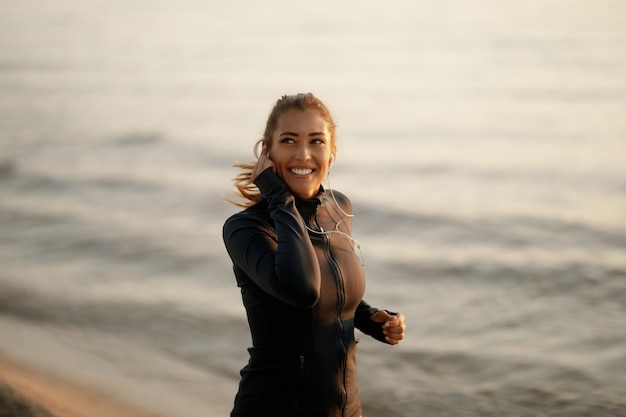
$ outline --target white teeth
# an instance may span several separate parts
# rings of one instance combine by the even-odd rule
[[[313,172],[313,170],[311,169],[290,169],[291,172],[297,175],[307,175]]]

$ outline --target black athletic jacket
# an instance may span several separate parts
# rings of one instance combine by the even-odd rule
[[[241,371],[241,380],[231,417],[298,417],[360,417],[361,409],[357,385],[355,327],[383,342],[382,324],[370,321],[371,315],[378,311],[362,300],[365,287],[364,275],[352,241],[340,233],[322,233],[338,230],[350,236],[351,222],[337,207],[331,196],[322,187],[316,198],[305,200],[294,197],[280,178],[269,168],[258,176],[255,183],[263,194],[256,204],[228,219],[222,230],[227,250],[234,264],[234,271],[246,310],[252,338],[249,362]],[[350,202],[344,195],[334,192],[337,201],[345,212],[351,212]]]

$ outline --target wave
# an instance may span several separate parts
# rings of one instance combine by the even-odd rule
[[[221,312],[208,312],[194,311],[189,306],[158,302],[148,303],[137,303],[120,300],[99,301],[89,297],[82,299],[69,299],[62,297],[56,297],[49,292],[39,293],[33,290],[4,283],[0,288],[0,314],[12,316],[50,326],[66,326],[96,330],[145,343],[195,367],[210,369],[233,379],[238,379],[238,371],[247,359],[246,346],[250,344],[250,338],[244,316],[234,316]],[[78,344],[80,340],[69,341]]]
[[[0,241],[9,244],[14,259],[29,259],[29,264],[43,264],[67,262],[74,263],[79,261],[90,265],[90,269],[97,270],[104,267],[108,270],[135,266],[143,269],[143,274],[134,273],[134,277],[150,276],[149,271],[160,276],[172,272],[192,275],[207,268],[221,255],[211,250],[200,251],[196,248],[201,244],[192,240],[183,231],[179,232],[187,239],[187,245],[176,244],[181,238],[165,239],[155,239],[155,235],[162,235],[167,226],[149,233],[143,230],[126,229],[124,224],[105,227],[97,222],[78,218],[72,214],[40,213],[30,213],[0,205],[0,219],[8,225],[3,228],[3,237]],[[202,241],[203,237],[199,236],[195,238]],[[205,244],[209,243],[205,236]]]
[[[614,386],[599,375],[581,366],[564,362],[552,355],[525,357],[521,355],[505,354],[486,351],[482,353],[463,351],[422,349],[412,352],[405,351],[392,355],[385,355],[385,366],[375,366],[384,374],[376,376],[374,385],[361,390],[364,410],[368,415],[381,416],[404,416],[408,410],[415,415],[459,416],[459,409],[462,415],[470,417],[526,416],[530,415],[553,416],[575,415],[612,416],[626,416],[626,404],[623,400],[624,389]],[[414,389],[403,389],[396,384],[399,380],[406,381],[404,385]],[[381,391],[387,392],[384,398],[375,394]],[[360,356],[371,359],[361,351]]]
[[[375,236],[389,234],[397,235],[416,239],[427,239],[429,242],[455,244],[466,242],[493,242],[497,244],[517,248],[537,245],[542,248],[555,248],[567,246],[594,247],[608,247],[626,249],[626,231],[610,230],[604,227],[552,218],[546,218],[515,215],[504,215],[487,218],[461,218],[452,214],[426,214],[417,212],[411,213],[394,210],[385,207],[369,204],[359,204],[354,222],[358,224],[359,231]]]
[[[483,167],[466,165],[442,163],[424,163],[416,164],[412,162],[407,164],[397,163],[393,165],[393,174],[399,177],[421,178],[428,177],[447,177],[461,179],[465,181],[482,181],[508,183],[528,183],[536,185],[548,183],[554,186],[582,189],[600,189],[608,191],[618,191],[626,189],[626,183],[622,172],[612,173],[609,169],[602,172],[595,171],[592,176],[585,172],[578,172],[574,170],[564,170],[544,168],[533,168],[527,167],[521,168],[511,167],[501,168],[485,166]],[[343,172],[346,176],[352,170],[357,170],[359,166],[343,167]],[[382,171],[388,167],[380,167]]]

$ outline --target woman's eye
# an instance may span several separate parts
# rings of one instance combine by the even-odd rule
[[[281,141],[281,143],[295,143],[294,139],[290,138],[283,138]]]
[[[324,142],[324,140],[322,139],[316,138],[312,140],[311,143],[318,144],[323,144]]]

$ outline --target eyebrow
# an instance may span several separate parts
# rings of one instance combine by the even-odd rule
[[[293,132],[283,132],[278,135],[280,136],[301,136],[297,133]],[[308,135],[309,137],[318,136],[325,136],[325,133],[323,132],[313,132]]]

